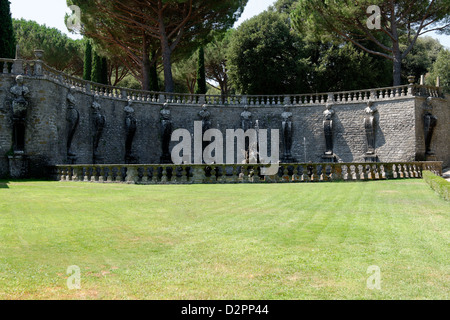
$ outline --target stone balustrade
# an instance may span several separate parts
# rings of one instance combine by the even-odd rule
[[[306,163],[280,164],[278,174],[271,176],[261,176],[261,169],[268,165],[251,164],[221,165],[102,165],[60,165],[56,166],[59,181],[76,181],[110,183],[147,184],[205,184],[250,183],[291,183],[314,182],[353,181],[388,180],[393,179],[422,178],[422,171],[427,170],[442,176],[442,162],[408,162],[404,163],[324,163],[320,164]]]
[[[332,93],[301,94],[283,95],[230,95],[226,96],[216,95],[206,95],[154,92],[116,87],[95,83],[71,76],[50,67],[40,60],[32,61],[17,59],[0,59],[0,68],[3,74],[21,74],[32,77],[42,77],[69,87],[74,87],[77,91],[113,99],[130,100],[138,102],[157,103],[165,103],[185,105],[222,105],[231,106],[236,105],[263,106],[278,106],[282,105],[301,106],[324,104],[337,104],[364,103],[368,101],[400,99],[407,97],[420,96],[443,97],[442,88],[422,85],[412,84],[394,87],[351,91]]]

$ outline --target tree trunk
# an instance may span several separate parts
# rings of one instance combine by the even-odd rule
[[[393,63],[393,86],[400,86],[401,84],[401,75],[402,63],[401,54],[400,51],[397,55],[397,53],[395,53]]]
[[[391,24],[393,39],[392,47],[393,51],[392,50],[393,58],[393,86],[401,86],[401,81],[402,53],[400,49],[399,36],[397,26],[397,22],[395,16],[395,9],[394,2],[391,2],[392,7],[391,8]]]
[[[157,68],[156,53],[157,52],[153,51],[151,57],[152,62],[150,68],[150,90],[155,92],[159,91],[158,77]]]
[[[151,67],[149,55],[147,41],[146,37],[144,34],[143,41],[143,46],[142,67],[142,89],[146,91],[150,91],[150,69]]]
[[[162,39],[161,43],[162,45],[162,55],[163,61],[164,75],[165,91],[171,93],[174,91],[174,87],[172,71],[171,64],[171,57],[172,51],[170,47],[167,39]]]

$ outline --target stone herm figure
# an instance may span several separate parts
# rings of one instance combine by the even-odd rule
[[[24,77],[20,75],[16,77],[16,84],[10,90],[10,92],[13,96],[12,104],[13,118],[12,116],[13,124],[13,149],[15,153],[23,153],[25,145],[25,132],[27,112],[28,107],[29,103],[26,98],[30,94],[30,90],[24,84]]]
[[[252,114],[248,109],[248,105],[244,105],[244,110],[241,114],[241,128],[242,128],[244,132],[246,132],[250,129],[253,129]],[[247,137],[245,140],[245,152],[246,158],[248,161],[250,151],[249,140]]]
[[[199,113],[199,115],[202,119],[202,133],[204,134],[207,130],[211,129],[211,122],[210,117],[211,119],[211,113],[208,111],[207,106],[205,103],[203,106],[202,104],[202,109]]]
[[[69,160],[74,161],[76,156],[72,150],[72,144],[73,138],[79,124],[80,115],[78,110],[75,108],[77,101],[73,94],[74,94],[74,89],[73,87],[69,89],[67,97],[67,112],[66,116],[67,126],[67,155]]]
[[[207,105],[205,104],[203,105],[202,106],[202,110],[197,114],[201,117],[202,121],[202,134],[204,135],[207,130],[211,129],[211,114],[209,110],[208,112]],[[202,147],[203,152],[208,145],[210,143],[208,142],[203,141],[202,146]]]
[[[245,132],[250,129],[253,129],[252,114],[248,109],[249,109],[248,105],[246,105],[244,106],[244,110],[241,114],[241,126],[244,131]]]
[[[333,121],[332,119],[335,113],[336,112],[332,109],[332,105],[328,104],[326,109],[323,114],[325,118],[323,122],[326,147],[325,155],[332,155],[334,154],[333,149]]]
[[[284,150],[283,158],[283,162],[292,162],[293,160],[292,154],[291,152],[293,137],[293,132],[292,117],[293,115],[289,110],[287,106],[285,106],[284,111],[281,115],[282,119],[282,135]]]
[[[105,116],[101,114],[101,106],[99,102],[98,101],[98,96],[94,96],[94,101],[92,104],[93,113],[94,133],[93,146],[94,162],[97,160],[101,160],[101,158],[98,151],[99,143],[103,133],[106,124],[106,120]]]
[[[129,99],[127,107],[126,105],[124,109],[125,115],[125,128],[126,134],[125,151],[126,149],[125,158],[126,162],[130,162],[135,160],[135,157],[133,157],[132,152],[132,145],[136,131],[137,127],[137,121],[135,115],[135,111],[132,107],[132,101],[130,100]]]
[[[376,145],[375,140],[376,127],[375,122],[375,118],[374,114],[377,112],[377,108],[373,107],[373,103],[374,102],[370,101],[367,106],[365,110],[366,116],[364,119],[364,124],[368,148],[367,155],[374,155],[375,153],[375,149]]]
[[[30,94],[29,88],[24,85],[24,78],[21,74],[16,77],[16,84],[10,90],[14,97],[12,102],[13,112],[13,118],[23,120],[25,120],[27,112],[28,102],[25,97]]]
[[[428,155],[433,155],[433,153],[431,149],[431,143],[436,125],[437,125],[437,117],[435,116],[431,113],[432,107],[432,99],[430,96],[426,101],[426,111],[423,118],[424,122],[424,127],[425,149],[425,154]]]
[[[166,102],[160,112],[161,130],[162,150],[161,163],[164,164],[168,163],[172,163],[171,156],[169,148],[170,148],[171,137],[173,128],[173,124],[171,118],[171,113],[168,108],[168,104]]]

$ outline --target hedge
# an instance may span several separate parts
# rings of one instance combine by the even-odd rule
[[[423,177],[425,181],[429,184],[431,188],[447,201],[450,201],[450,182],[449,182],[443,178],[436,175],[429,171],[423,171]]]

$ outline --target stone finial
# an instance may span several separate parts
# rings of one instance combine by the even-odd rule
[[[20,46],[17,44],[16,46],[15,59],[21,59],[20,54]]]
[[[42,59],[44,55],[44,50],[39,49],[35,49],[37,50],[34,50],[34,54],[37,59],[38,60],[42,60]]]
[[[413,85],[415,81],[415,77],[411,75],[412,76],[408,76],[408,81],[410,85]]]

